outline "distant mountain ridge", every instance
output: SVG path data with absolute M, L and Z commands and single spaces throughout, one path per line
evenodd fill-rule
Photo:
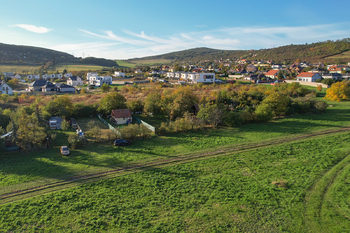
M 56 64 L 64 62 L 70 62 L 86 64 L 92 64 L 110 67 L 118 66 L 116 62 L 110 59 L 98 58 L 90 57 L 82 59 L 67 53 L 49 49 L 31 46 L 15 45 L 0 43 L 0 64 L 21 65 L 44 65 L 49 62 Z
M 237 58 L 253 60 L 273 60 L 277 62 L 292 62 L 297 59 L 311 61 L 309 62 L 324 61 L 328 59 L 337 60 L 340 62 L 350 61 L 350 57 L 331 57 L 350 51 L 350 38 L 334 41 L 326 41 L 309 44 L 293 45 L 288 45 L 275 48 L 255 50 L 223 50 L 207 48 L 197 48 L 191 49 L 159 55 L 127 60 L 131 62 L 135 61 L 139 62 L 143 60 L 167 59 L 176 62 L 181 62 L 190 61 L 194 62 L 198 61 L 209 60 L 230 59 Z

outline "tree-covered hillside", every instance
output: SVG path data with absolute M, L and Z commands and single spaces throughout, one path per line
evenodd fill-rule
M 91 64 L 109 67 L 118 66 L 116 62 L 112 60 L 101 58 L 88 57 L 83 59 L 75 57 L 72 55 L 67 53 L 44 48 L 30 46 L 12 45 L 0 43 L 0 64 L 19 65 L 45 65 L 47 64 L 54 65 L 65 62 L 70 62 L 86 64 Z
M 343 40 L 319 42 L 310 44 L 294 45 L 288 45 L 270 49 L 250 50 L 221 50 L 206 48 L 198 48 L 175 52 L 162 55 L 153 56 L 130 60 L 131 62 L 136 60 L 165 59 L 169 59 L 175 62 L 189 61 L 194 62 L 198 61 L 226 59 L 245 58 L 251 60 L 273 60 L 277 62 L 292 62 L 297 59 L 311 61 L 309 62 L 320 61 L 325 61 L 335 59 L 339 62 L 344 62 L 350 60 L 350 57 L 348 58 L 344 56 L 340 58 L 332 57 L 331 56 L 337 55 L 350 50 L 350 37 Z

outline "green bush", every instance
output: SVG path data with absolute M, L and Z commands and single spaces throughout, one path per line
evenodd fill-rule
M 226 112 L 223 117 L 223 123 L 227 126 L 231 127 L 235 127 L 241 125 L 243 121 L 242 117 L 240 113 L 236 112 L 228 111 L 230 112 Z
M 71 147 L 73 149 L 81 148 L 83 145 L 83 139 L 79 137 L 75 134 L 70 134 L 72 135 L 69 135 L 68 139 L 69 147 Z

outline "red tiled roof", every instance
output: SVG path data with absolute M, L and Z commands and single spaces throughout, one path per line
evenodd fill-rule
M 264 75 L 276 75 L 279 71 L 280 70 L 270 70 Z
M 128 109 L 115 109 L 114 111 L 113 109 L 111 115 L 115 117 L 116 118 L 123 118 L 132 117 L 131 114 L 130 110 Z
M 296 77 L 313 77 L 316 73 L 303 72 L 301 73 Z

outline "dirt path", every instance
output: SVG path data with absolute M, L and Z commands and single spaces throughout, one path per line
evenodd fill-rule
M 153 162 L 110 170 L 105 172 L 96 173 L 78 177 L 75 177 L 67 180 L 22 190 L 18 190 L 7 194 L 0 195 L 0 204 L 3 204 L 25 199 L 36 196 L 62 190 L 80 185 L 86 183 L 119 176 L 151 169 L 169 166 L 177 164 L 185 163 L 207 158 L 228 155 L 249 150 L 259 149 L 265 147 L 278 145 L 280 144 L 293 142 L 304 139 L 346 131 L 350 130 L 350 128 L 342 128 L 335 130 L 318 132 L 316 133 L 303 135 L 295 137 L 258 143 L 248 145 L 234 148 L 230 148 L 220 149 L 210 152 L 175 158 Z

